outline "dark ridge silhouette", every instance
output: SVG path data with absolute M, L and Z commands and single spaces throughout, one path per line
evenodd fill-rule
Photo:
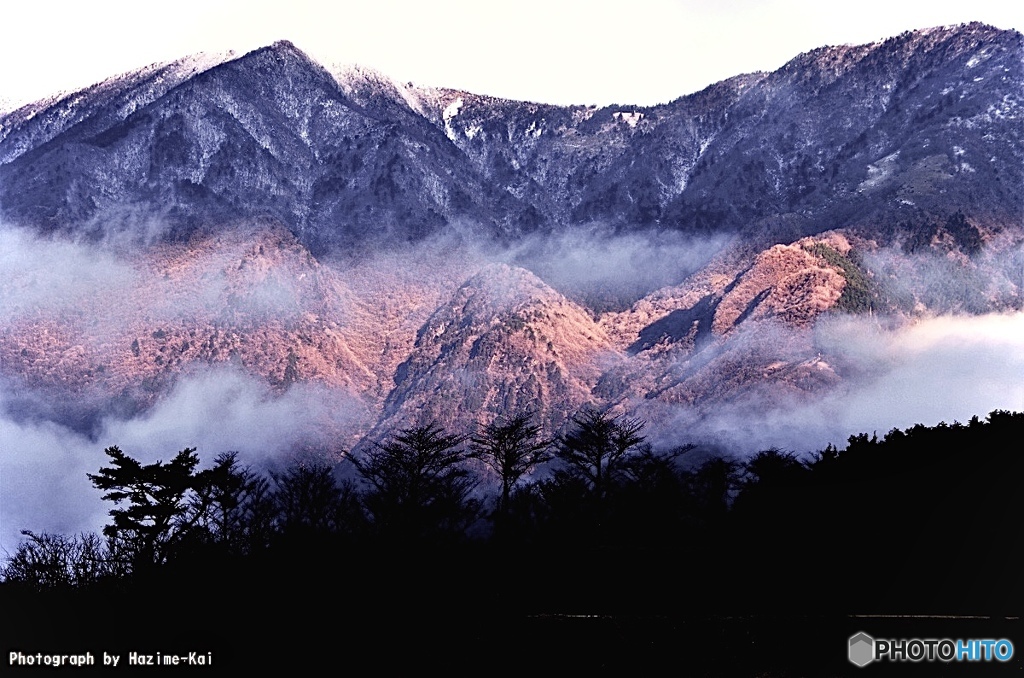
M 1006 615 L 1016 615 L 1023 601 L 1014 537 L 1024 501 L 1016 488 L 1023 464 L 1012 443 L 1024 433 L 1024 413 L 993 411 L 983 420 L 851 436 L 844 450 L 831 446 L 807 456 L 778 449 L 763 450 L 741 462 L 723 456 L 688 464 L 689 447 L 656 452 L 643 438 L 644 422 L 584 409 L 571 429 L 552 443 L 539 440 L 525 415 L 485 430 L 469 443 L 433 423 L 400 432 L 351 461 L 364 483 L 339 482 L 330 466 L 298 464 L 268 477 L 225 454 L 201 472 L 193 450 L 186 448 L 168 463 L 142 465 L 116 447 L 107 448 L 110 465 L 89 476 L 114 504 L 105 534 L 69 536 L 29 533 L 1 571 L 0 600 L 17 623 L 4 640 L 15 645 L 43 637 L 56 649 L 92 645 L 122 652 L 171 647 L 172 641 L 214 653 L 225 668 L 312 666 L 313 656 L 295 649 L 342 636 L 358 646 L 383 633 L 421 655 L 382 656 L 353 649 L 352 665 L 408 668 L 413 662 L 463 669 L 493 656 L 496 637 L 529 636 L 529 652 L 551 651 L 562 662 L 573 643 L 587 636 L 609 643 L 604 659 L 581 659 L 581 667 L 653 667 L 682 648 L 697 653 L 687 661 L 697 676 L 723 670 L 792 671 L 848 666 L 842 653 L 828 650 L 864 626 L 859 614 L 875 619 L 872 627 L 922 637 L 932 620 L 909 626 L 876 615 L 931 615 L 967 632 L 1007 637 Z M 113 633 L 108 625 L 83 625 L 75 619 L 107 618 L 113 610 L 136 609 L 143 600 L 154 620 Z M 480 475 L 474 460 L 497 461 L 505 444 L 518 462 L 504 476 Z M 822 644 L 797 655 L 771 649 L 783 630 Z M 511 665 L 527 666 L 527 655 L 516 655 Z M 593 619 L 584 633 L 575 616 Z

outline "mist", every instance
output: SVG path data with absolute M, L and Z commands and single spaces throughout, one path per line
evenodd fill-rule
M 625 309 L 644 296 L 660 288 L 677 284 L 706 264 L 731 241 L 728 236 L 696 237 L 672 230 L 618 233 L 596 224 L 566 229 L 547 235 L 534 235 L 523 239 L 500 254 L 499 259 L 528 269 L 563 294 L 597 312 Z
M 983 418 L 994 409 L 1024 411 L 1024 313 L 932 317 L 902 326 L 892 326 L 864 316 L 843 316 L 819 321 L 812 340 L 824 359 L 835 366 L 842 375 L 841 385 L 826 392 L 781 396 L 776 392 L 760 393 L 708 407 L 656 408 L 659 418 L 650 428 L 653 441 L 663 446 L 691 442 L 712 446 L 742 458 L 773 447 L 806 455 L 833 444 L 842 449 L 850 436 L 862 433 L 883 435 L 894 428 L 906 429 L 916 424 L 965 423 L 975 415 Z
M 970 258 L 938 252 L 924 252 L 910 256 L 896 248 L 885 248 L 864 255 L 864 264 L 884 287 L 890 303 L 910 309 L 920 305 L 935 313 L 982 313 L 993 308 L 1020 310 L 1024 305 L 1024 243 L 1010 241 L 1008 237 L 997 238 L 979 253 Z
M 85 476 L 105 464 L 104 448 L 115 445 L 144 463 L 169 459 L 185 447 L 196 447 L 205 465 L 221 452 L 238 451 L 242 462 L 269 469 L 303 455 L 334 462 L 375 425 L 392 376 L 430 314 L 490 261 L 526 267 L 558 291 L 587 306 L 592 314 L 624 309 L 650 291 L 681 282 L 730 245 L 726 238 L 695 239 L 676 233 L 615 233 L 597 226 L 528 237 L 512 246 L 473 236 L 471 227 L 345 262 L 313 259 L 284 229 L 259 226 L 210 236 L 189 244 L 169 243 L 146 247 L 117 234 L 79 242 L 0 228 L 0 348 L 0 548 L 12 552 L 22 529 L 68 533 L 101 529 L 109 508 Z M 772 383 L 686 406 L 654 398 L 622 405 L 646 421 L 649 440 L 660 447 L 695 442 L 742 457 L 773 446 L 806 454 L 833 444 L 842 447 L 850 435 L 983 417 L 993 409 L 1024 409 L 1024 313 L 1020 313 L 1021 247 L 1008 245 L 965 262 L 931 255 L 908 258 L 893 250 L 865 256 L 865 264 L 909 310 L 893 317 L 836 315 L 821 318 L 812 329 L 794 329 L 778 323 L 751 322 L 664 367 L 717 386 L 716 361 L 741 360 L 750 354 L 793 363 L 818 359 L 836 383 L 816 390 L 776 389 Z M 262 353 L 265 364 L 183 353 L 181 364 L 137 367 L 133 360 L 151 359 L 164 344 L 156 335 L 166 327 L 176 347 L 188 339 L 184 334 L 204 322 L 217 339 L 258 327 L 286 328 L 253 343 L 281 342 Z M 345 344 L 316 367 L 322 373 L 285 382 L 271 374 L 290 349 L 312 346 L 325 326 Z M 123 388 L 148 380 L 146 397 L 125 408 Z M 323 371 L 334 369 L 351 382 L 330 384 Z M 979 308 L 1006 308 L 1007 313 L 962 314 Z M 141 357 L 128 351 L 133 335 L 142 343 Z M 93 373 L 79 384 L 65 377 Z M 923 307 L 946 313 L 929 317 Z
M 300 456 L 334 461 L 372 421 L 368 403 L 349 390 L 314 381 L 292 383 L 284 390 L 235 362 L 197 362 L 155 372 L 127 364 L 131 336 L 153 341 L 149 333 L 158 328 L 186 327 L 195 322 L 230 329 L 233 322 L 292 322 L 317 302 L 315 272 L 297 245 L 270 252 L 284 261 L 280 266 L 244 266 L 253 249 L 275 234 L 264 229 L 237 230 L 196 249 L 167 243 L 152 248 L 163 229 L 155 218 L 133 230 L 116 223 L 79 238 L 44 236 L 18 227 L 0 227 L 0 369 L 0 554 L 11 553 L 21 540 L 20 531 L 73 533 L 99 530 L 107 521 L 108 506 L 86 478 L 108 461 L 102 450 L 114 444 L 143 463 L 168 460 L 185 447 L 196 447 L 205 466 L 220 452 L 237 451 L 242 462 L 269 469 Z M 159 376 L 158 391 L 131 383 Z M 344 321 L 344 307 L 338 303 L 332 309 L 336 318 Z
M 108 461 L 103 449 L 115 445 L 144 464 L 169 460 L 184 447 L 196 447 L 204 468 L 221 452 L 237 451 L 241 462 L 264 470 L 279 467 L 299 458 L 335 463 L 349 449 L 370 418 L 366 404 L 344 392 L 313 383 L 297 383 L 282 394 L 274 392 L 266 382 L 232 366 L 220 366 L 183 378 L 151 408 L 132 418 L 105 417 L 92 437 L 45 418 L 12 417 L 8 411 L 9 393 L 0 389 L 0 511 L 0 553 L 13 551 L 20 538 L 20 531 L 73 533 L 98 530 L 107 522 L 107 511 L 112 507 L 90 483 L 85 474 L 94 473 Z
M 0 319 L 6 324 L 15 318 L 42 311 L 73 310 L 97 296 L 120 297 L 138 282 L 134 268 L 120 260 L 112 251 L 100 248 L 84 246 L 57 237 L 45 238 L 23 229 L 0 226 L 0 268 L 4 273 L 0 281 Z

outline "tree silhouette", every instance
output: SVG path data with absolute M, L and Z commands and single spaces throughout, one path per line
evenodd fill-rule
M 86 586 L 96 583 L 113 572 L 103 540 L 96 533 L 83 533 L 77 537 L 46 533 L 38 535 L 28 530 L 22 530 L 22 534 L 29 539 L 20 544 L 1 572 L 3 581 L 17 584 L 37 590 L 66 587 Z
M 811 471 L 794 453 L 771 448 L 757 453 L 744 462 L 740 489 L 732 505 L 731 521 L 735 538 L 732 551 L 736 556 L 738 547 L 751 552 L 778 553 L 779 557 L 764 560 L 760 565 L 760 575 L 780 583 L 788 579 L 787 573 L 803 561 L 795 555 L 802 554 L 806 558 L 827 556 L 831 549 L 824 544 L 840 531 L 843 524 L 825 520 L 822 508 L 813 501 L 810 489 Z M 806 582 L 800 585 L 807 592 L 828 582 L 825 570 L 809 568 Z M 766 589 L 758 593 L 769 599 L 776 593 Z M 789 593 L 795 596 L 798 589 L 794 588 Z M 785 589 L 778 583 L 776 591 Z
M 572 419 L 573 428 L 558 438 L 555 444 L 554 456 L 560 463 L 550 478 L 542 482 L 541 487 L 546 513 L 542 519 L 552 543 L 595 542 L 607 543 L 614 529 L 612 497 L 629 479 L 627 471 L 631 457 L 645 448 L 642 432 L 644 424 L 639 420 L 622 417 L 614 417 L 587 407 Z
M 370 487 L 361 497 L 365 508 L 372 517 L 375 529 L 383 536 L 400 540 L 418 540 L 426 537 L 459 534 L 478 516 L 479 503 L 469 497 L 476 483 L 463 464 L 469 454 L 461 447 L 464 436 L 447 434 L 435 421 L 424 425 L 405 429 L 388 441 L 376 444 L 361 456 L 349 455 L 349 460 Z
M 217 456 L 212 467 L 196 474 L 195 492 L 189 506 L 196 526 L 202 528 L 204 537 L 231 554 L 247 554 L 266 547 L 272 534 L 276 508 L 273 503 L 269 480 L 249 467 L 240 465 L 237 452 L 226 452 Z
M 791 524 L 792 512 L 799 504 L 809 479 L 809 470 L 794 453 L 772 448 L 758 452 L 743 464 L 744 473 L 740 491 L 734 503 L 734 511 L 759 526 L 774 523 L 773 529 L 781 530 Z
M 523 477 L 538 465 L 551 459 L 552 455 L 550 451 L 551 441 L 540 438 L 540 427 L 531 422 L 531 414 L 519 414 L 503 424 L 494 422 L 484 427 L 483 431 L 471 439 L 471 457 L 483 460 L 496 472 L 501 480 L 502 488 L 498 504 L 498 515 L 507 516 L 513 488 Z
M 695 506 L 698 519 L 706 526 L 719 527 L 725 521 L 732 499 L 732 495 L 741 482 L 741 464 L 727 457 L 717 456 L 707 460 L 688 476 L 689 491 Z
M 352 504 L 351 488 L 339 486 L 334 477 L 333 469 L 328 465 L 320 463 L 294 465 L 283 473 L 273 475 L 275 487 L 273 494 L 278 530 L 286 535 L 302 537 L 338 533 L 346 527 L 345 508 Z
M 693 449 L 694 445 L 684 445 L 668 450 L 656 451 L 647 443 L 640 443 L 621 461 L 619 474 L 614 483 L 614 491 L 609 495 L 606 514 L 609 535 L 618 544 L 639 547 L 660 547 L 674 539 L 678 539 L 682 529 L 689 527 L 694 512 L 693 501 L 687 481 L 688 475 L 680 468 L 679 457 Z
M 759 452 L 746 461 L 744 465 L 746 476 L 743 482 L 744 488 L 764 488 L 796 485 L 805 478 L 807 469 L 794 453 L 783 451 L 777 448 L 770 448 Z
M 190 510 L 190 503 L 197 484 L 195 469 L 199 462 L 195 448 L 187 448 L 181 451 L 169 462 L 143 465 L 114 446 L 104 450 L 113 465 L 101 468 L 98 474 L 86 474 L 94 486 L 107 492 L 102 496 L 118 505 L 127 500 L 128 507 L 111 509 L 109 513 L 113 519 L 113 524 L 105 526 L 103 531 L 108 537 L 121 540 L 132 552 L 132 565 L 145 567 L 167 562 L 177 544 L 201 518 L 201 514 Z
M 588 407 L 573 418 L 575 427 L 557 441 L 555 456 L 564 463 L 565 470 L 574 478 L 582 480 L 589 489 L 591 496 L 599 503 L 603 501 L 611 485 L 624 470 L 629 453 L 638 449 L 645 439 L 641 433 L 645 424 L 640 420 L 623 417 L 613 417 Z

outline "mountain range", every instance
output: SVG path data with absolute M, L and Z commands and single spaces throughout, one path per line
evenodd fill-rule
M 96 438 L 113 422 L 145 417 L 185 384 L 207 372 L 244 374 L 270 400 L 307 388 L 313 401 L 338 403 L 344 414 L 294 423 L 330 429 L 302 442 L 334 454 L 416 422 L 435 420 L 460 432 L 526 410 L 552 435 L 585 405 L 644 418 L 655 440 L 668 444 L 688 433 L 712 440 L 722 424 L 699 426 L 720 412 L 772 412 L 856 393 L 888 368 L 856 338 L 902 332 L 936 318 L 1014 313 L 1024 305 L 1024 38 L 1016 32 L 969 24 L 913 31 L 868 45 L 823 47 L 798 56 L 775 72 L 744 74 L 659 106 L 554 106 L 402 84 L 367 69 L 328 70 L 285 41 L 230 59 L 189 58 L 121 75 L 82 91 L 30 105 L 0 116 L 0 217 L 9 274 L 0 285 L 0 376 L 6 417 L 18 422 L 46 420 Z

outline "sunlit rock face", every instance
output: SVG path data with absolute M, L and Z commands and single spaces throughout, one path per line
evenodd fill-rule
M 142 69 L 61 99 L 34 104 L 0 118 L 0 208 L 5 276 L 0 283 L 0 374 L 6 389 L 2 406 L 24 420 L 40 417 L 96 435 L 111 417 L 140 417 L 198 375 L 220 368 L 256 380 L 268 402 L 309 386 L 320 400 L 345 402 L 345 415 L 330 419 L 338 448 L 431 419 L 463 432 L 514 412 L 531 411 L 550 435 L 584 404 L 638 414 L 653 421 L 749 401 L 768 408 L 842 392 L 871 370 L 834 341 L 822 340 L 821 324 L 844 316 L 883 330 L 941 313 L 977 315 L 1020 310 L 1024 285 L 1023 36 L 975 24 L 911 32 L 872 45 L 826 47 L 798 56 L 777 72 L 741 75 L 661 106 L 553 106 L 398 84 L 361 68 L 332 74 L 285 41 L 236 58 L 192 59 Z
M 510 412 L 534 412 L 544 429 L 551 431 L 591 400 L 591 392 L 605 364 L 616 354 L 608 337 L 588 313 L 524 269 L 498 264 L 486 267 L 459 287 L 449 300 L 441 304 L 419 331 L 412 352 L 396 373 L 396 386 L 384 403 L 383 431 L 435 420 L 462 430 L 471 430 Z

